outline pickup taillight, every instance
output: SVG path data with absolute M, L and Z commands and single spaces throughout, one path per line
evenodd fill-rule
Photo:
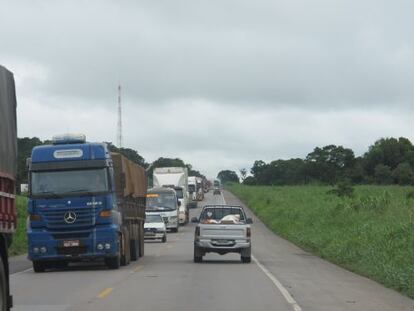
M 246 237 L 250 238 L 251 236 L 251 228 L 247 228 L 246 231 Z

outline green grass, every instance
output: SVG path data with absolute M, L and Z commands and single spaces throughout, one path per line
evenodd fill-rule
M 27 198 L 22 196 L 16 196 L 17 217 L 18 216 L 17 222 L 17 227 L 16 231 L 13 236 L 13 241 L 11 246 L 9 249 L 9 254 L 10 256 L 23 254 L 27 252 L 27 244 L 26 229 L 27 207 Z
M 366 276 L 414 298 L 414 198 L 407 198 L 407 194 L 414 191 L 414 187 L 384 186 L 356 186 L 354 198 L 340 198 L 327 192 L 332 187 L 316 186 L 289 186 L 281 187 L 259 186 L 246 186 L 233 184 L 226 187 L 249 206 L 252 210 L 271 230 L 293 242 L 303 248 L 359 274 Z

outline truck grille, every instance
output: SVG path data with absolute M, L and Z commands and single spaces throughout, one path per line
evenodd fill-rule
M 91 208 L 87 207 L 72 207 L 70 208 L 45 208 L 41 210 L 41 215 L 45 222 L 48 229 L 54 230 L 73 228 L 87 228 L 92 227 L 95 223 L 97 213 L 96 209 Z M 67 223 L 65 220 L 65 215 L 68 211 L 76 214 L 76 220 L 72 223 Z
M 83 232 L 75 231 L 77 232 L 55 232 L 52 234 L 53 238 L 58 240 L 61 239 L 82 239 L 90 237 L 91 231 Z

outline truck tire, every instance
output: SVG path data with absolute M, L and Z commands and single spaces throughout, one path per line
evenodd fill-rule
M 131 239 L 130 242 L 130 249 L 131 253 L 130 258 L 131 256 L 131 261 L 137 261 L 139 258 L 139 245 L 138 240 L 134 239 Z
M 201 263 L 203 259 L 203 257 L 201 253 L 200 248 L 194 245 L 194 262 L 197 263 Z
M 1 255 L 0 258 L 0 311 L 7 311 L 11 309 L 9 309 L 8 294 L 8 288 L 6 272 L 5 266 Z
M 124 230 L 124 231 L 121 238 L 122 239 L 122 243 L 121 262 L 121 266 L 124 266 L 129 265 L 130 261 L 130 242 L 129 235 L 127 230 Z
M 242 249 L 241 252 L 241 262 L 244 263 L 250 263 L 251 261 L 251 247 L 247 247 L 249 248 Z
M 45 271 L 47 267 L 47 263 L 42 261 L 33 261 L 33 269 L 35 273 L 41 273 Z
M 145 249 L 144 245 L 145 247 L 144 236 L 144 229 L 142 224 L 140 230 L 139 244 L 140 248 L 139 246 L 139 256 L 142 257 L 143 257 L 145 253 Z

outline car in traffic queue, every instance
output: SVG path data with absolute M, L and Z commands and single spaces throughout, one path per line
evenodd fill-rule
M 194 262 L 198 263 L 203 261 L 203 256 L 207 253 L 216 253 L 222 255 L 229 253 L 236 253 L 240 254 L 242 263 L 251 263 L 251 229 L 252 219 L 247 217 L 243 207 L 239 206 L 225 205 L 205 205 L 202 210 L 199 218 L 193 217 L 191 221 L 198 224 L 195 229 L 194 248 Z
M 147 214 L 144 226 L 144 238 L 147 239 L 155 240 L 160 239 L 163 243 L 167 242 L 167 232 L 165 223 L 161 215 L 157 214 Z

